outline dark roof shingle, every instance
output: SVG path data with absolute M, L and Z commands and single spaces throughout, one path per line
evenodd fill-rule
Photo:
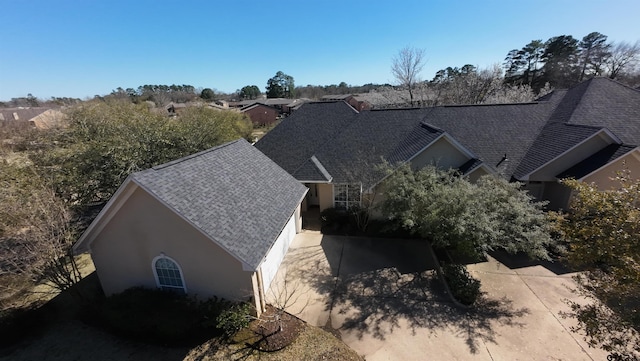
M 205 151 L 136 173 L 131 176 L 134 182 L 151 193 L 249 267 L 256 270 L 306 193 L 306 188 L 285 171 L 245 140 L 241 139 Z

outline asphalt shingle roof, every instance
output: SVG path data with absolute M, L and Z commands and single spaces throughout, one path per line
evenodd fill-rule
M 231 254 L 253 269 L 257 269 L 267 253 L 308 190 L 294 178 L 245 140 L 241 139 L 205 151 L 136 173 L 131 176 L 135 182 L 166 204 L 216 242 Z
M 515 178 L 520 179 L 524 177 L 558 156 L 567 151 L 579 143 L 591 137 L 602 130 L 604 128 L 598 127 L 551 122 L 545 126 L 528 150 L 519 164 L 514 173 Z
M 556 103 L 549 101 L 548 102 L 517 104 L 505 104 L 465 106 L 449 106 L 432 108 L 424 120 L 425 121 L 444 130 L 486 164 L 491 167 L 495 168 L 509 178 L 524 156 L 529 146 L 533 143 L 546 121 L 546 120 Z M 503 160 L 506 154 L 507 159 Z
M 557 90 L 530 103 L 456 106 L 446 106 L 418 109 L 397 109 L 356 112 L 347 104 L 340 102 L 307 104 L 266 135 L 256 146 L 277 163 L 300 180 L 325 180 L 308 160 L 313 155 L 321 162 L 336 183 L 350 182 L 376 174 L 365 171 L 384 159 L 393 162 L 406 161 L 439 136 L 446 133 L 471 153 L 474 159 L 496 170 L 505 177 L 520 179 L 581 142 L 606 128 L 626 145 L 640 145 L 640 92 L 606 78 L 593 78 L 567 90 Z
M 314 156 L 313 156 L 301 165 L 293 174 L 295 178 L 301 181 L 320 182 L 330 182 L 332 179 L 332 177 L 326 170 L 319 160 Z
M 256 147 L 292 175 L 302 164 L 310 159 L 319 147 L 335 138 L 354 119 L 357 113 L 352 107 L 340 100 L 339 102 L 312 103 L 304 104 L 300 109 L 285 119 L 256 143 Z
M 580 99 L 570 117 L 566 119 L 568 124 L 578 124 L 605 127 L 618 137 L 625 144 L 640 145 L 640 91 L 626 86 L 608 78 L 592 78 L 567 91 L 567 97 L 572 93 L 580 93 Z

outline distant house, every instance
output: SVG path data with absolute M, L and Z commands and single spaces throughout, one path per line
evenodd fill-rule
M 303 106 L 257 142 L 256 147 L 309 188 L 303 207 L 317 206 L 322 210 L 331 207 L 346 207 L 357 204 L 381 182 L 382 175 L 376 173 L 372 166 L 385 159 L 393 164 L 410 163 L 415 169 L 430 164 L 443 168 L 454 168 L 473 180 L 484 174 L 493 174 L 524 183 L 524 188 L 540 200 L 548 200 L 550 209 L 567 208 L 571 192 L 557 181 L 561 178 L 572 177 L 588 182 L 594 182 L 603 190 L 616 185 L 612 179 L 624 163 L 637 179 L 640 174 L 640 91 L 605 78 L 593 78 L 567 90 L 557 90 L 531 103 L 492 105 L 442 106 L 429 108 L 359 111 L 344 101 L 312 103 Z
M 240 111 L 248 115 L 255 127 L 256 126 L 266 126 L 274 124 L 280 115 L 280 111 L 273 107 L 264 104 L 258 103 L 254 103 L 254 104 L 241 108 Z
M 185 109 L 187 108 L 187 104 L 183 103 L 178 103 L 170 102 L 165 108 L 169 116 L 176 116 Z
M 271 107 L 277 109 L 280 117 L 285 117 L 289 115 L 303 104 L 310 101 L 309 99 L 297 99 L 275 98 L 257 98 L 259 99 L 247 100 L 242 101 L 229 103 L 229 107 L 244 109 L 242 108 L 247 108 L 256 104 L 259 104 Z
M 300 204 L 308 190 L 249 143 L 241 139 L 183 158 L 130 175 L 74 246 L 74 252 L 90 252 L 104 292 L 109 295 L 134 287 L 160 288 L 206 297 L 217 296 L 233 300 L 253 299 L 259 314 L 265 308 L 265 295 L 293 238 L 301 229 Z
M 0 108 L 0 125 L 4 126 L 25 127 L 30 127 L 38 129 L 50 129 L 61 125 L 64 117 L 63 113 L 58 109 L 43 107 L 18 107 L 16 108 Z
M 369 110 L 372 108 L 371 104 L 361 97 L 357 95 L 349 94 L 344 94 L 342 95 L 327 95 L 322 97 L 322 100 L 327 101 L 332 101 L 341 100 L 346 102 L 358 111 Z

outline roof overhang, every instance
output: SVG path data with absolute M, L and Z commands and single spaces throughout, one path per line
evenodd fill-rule
M 441 139 L 443 139 L 450 143 L 456 149 L 470 159 L 477 158 L 474 154 L 449 134 L 444 132 L 405 161 L 400 163 L 401 164 L 411 163 L 412 160 L 416 158 L 416 157 Z M 370 192 L 378 185 L 388 178 L 392 173 L 386 175 L 378 181 L 365 190 L 365 192 Z M 496 173 L 496 172 L 487 167 L 487 171 L 491 173 Z M 467 174 L 479 167 L 479 165 L 470 170 Z M 480 166 L 486 167 L 486 165 L 482 164 Z
M 72 250 L 75 254 L 87 252 L 91 253 L 91 245 L 95 239 L 118 211 L 126 202 L 138 187 L 138 185 L 133 181 L 131 176 L 128 176 L 123 183 L 109 200 L 89 226 L 83 233 L 76 243 L 73 245 Z
M 627 156 L 631 154 L 633 156 L 639 161 L 640 161 L 640 147 L 637 147 L 611 161 L 599 168 L 589 173 L 578 179 L 580 181 L 582 181 L 587 178 L 611 166 L 615 163 L 622 158 Z
M 532 174 L 536 173 L 550 164 L 568 154 L 574 150 L 578 148 L 587 142 L 597 137 L 601 137 L 608 138 L 611 142 L 610 144 L 616 143 L 621 145 L 622 141 L 618 137 L 606 128 L 602 128 L 597 132 L 577 143 L 570 148 L 531 171 L 522 177 L 518 178 L 519 181 L 529 181 Z
M 118 189 L 86 230 L 72 248 L 73 252 L 77 254 L 87 252 L 91 253 L 91 245 L 98 237 L 103 230 L 137 189 L 143 190 L 152 197 L 200 233 L 206 238 L 210 240 L 240 262 L 244 271 L 257 271 L 258 268 L 253 267 L 237 256 L 220 242 L 204 231 L 198 226 L 185 217 L 173 207 L 158 197 L 151 191 L 138 182 L 130 175 Z M 308 191 L 307 188 L 298 202 L 298 205 L 302 202 Z

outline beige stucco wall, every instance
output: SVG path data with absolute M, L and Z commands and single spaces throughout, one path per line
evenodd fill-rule
M 600 150 L 613 142 L 608 136 L 600 135 L 592 138 L 581 144 L 560 157 L 552 161 L 537 171 L 533 172 L 529 177 L 529 180 L 534 181 L 542 181 L 547 182 L 556 180 L 555 176 L 566 170 Z
M 319 204 L 320 211 L 333 207 L 333 184 L 317 184 Z
M 442 169 L 457 168 L 469 160 L 469 158 L 443 137 L 442 137 L 420 153 L 411 160 L 411 165 L 413 169 L 419 169 L 429 165 L 434 165 Z
M 629 169 L 631 177 L 635 179 L 640 178 L 640 161 L 637 152 L 632 152 L 611 163 L 584 178 L 583 181 L 587 183 L 595 183 L 598 185 L 598 189 L 603 190 L 616 189 L 620 187 L 620 183 L 615 180 L 616 172 L 622 170 L 625 166 Z
M 152 266 L 153 259 L 163 253 L 177 262 L 181 268 L 188 293 L 204 297 L 215 295 L 233 300 L 244 299 L 254 296 L 251 277 L 253 272 L 243 270 L 241 263 L 147 193 L 138 187 L 109 222 L 91 245 L 91 254 L 104 291 L 108 295 L 136 286 L 152 288 L 157 287 Z

